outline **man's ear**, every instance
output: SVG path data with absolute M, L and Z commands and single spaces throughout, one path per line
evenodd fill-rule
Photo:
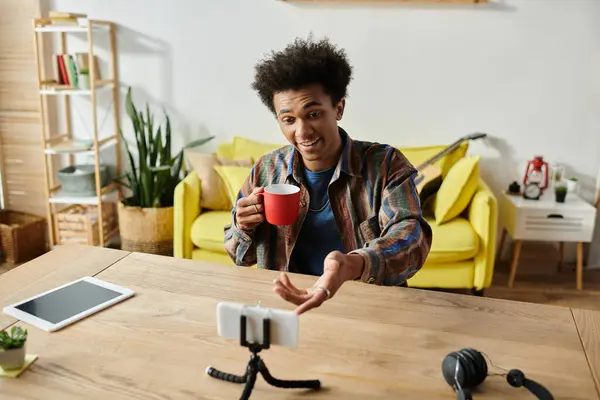
M 345 98 L 342 98 L 338 103 L 335 108 L 336 108 L 336 118 L 339 122 L 342 119 L 345 107 Z

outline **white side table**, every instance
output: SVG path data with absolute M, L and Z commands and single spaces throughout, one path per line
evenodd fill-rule
M 578 290 L 582 290 L 583 256 L 583 243 L 592 241 L 596 216 L 596 208 L 575 195 L 569 193 L 565 203 L 556 203 L 554 197 L 554 193 L 551 188 L 547 188 L 540 200 L 529 200 L 517 195 L 510 195 L 504 192 L 500 200 L 503 213 L 503 228 L 498 254 L 500 254 L 504 245 L 507 231 L 514 241 L 514 249 L 509 278 L 508 286 L 512 288 L 514 283 L 521 248 L 522 240 L 547 241 L 555 241 L 560 243 L 560 254 L 559 267 L 562 262 L 564 242 L 577 242 L 577 253 L 576 286 Z

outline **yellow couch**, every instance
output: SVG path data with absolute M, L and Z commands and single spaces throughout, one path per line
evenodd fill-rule
M 458 289 L 470 289 L 479 294 L 491 284 L 494 266 L 497 220 L 497 201 L 487 184 L 479 177 L 479 184 L 471 201 L 462 214 L 443 224 L 437 225 L 434 217 L 424 213 L 433 230 L 433 241 L 431 251 L 423 268 L 407 282 L 410 287 Z M 200 206 L 201 190 L 200 180 L 195 172 L 191 172 L 176 188 L 174 202 L 174 256 L 180 258 L 194 259 L 233 265 L 223 247 L 224 237 L 223 227 L 231 221 L 230 210 L 202 210 Z M 220 144 L 217 154 L 228 158 L 250 156 L 255 159 L 262 153 L 269 151 L 273 145 L 267 145 L 263 150 L 254 142 L 248 141 L 242 145 L 234 142 L 245 139 L 236 138 L 233 143 Z M 446 147 L 439 146 L 399 148 L 414 165 L 421 163 Z M 468 147 L 467 143 L 437 162 L 445 176 L 453 165 L 465 155 Z M 242 150 L 246 154 L 238 154 Z

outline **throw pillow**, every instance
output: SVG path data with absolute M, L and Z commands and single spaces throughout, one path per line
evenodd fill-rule
M 434 209 L 435 219 L 438 225 L 451 220 L 461 214 L 469 204 L 478 186 L 480 173 L 479 164 L 480 156 L 474 157 L 465 157 L 459 160 L 451 167 L 443 181 L 435 197 Z
M 252 158 L 254 164 L 261 156 L 284 146 L 280 144 L 268 143 L 259 142 L 239 136 L 235 136 L 233 140 L 233 160 Z
M 222 165 L 229 165 L 251 167 L 253 164 L 250 158 L 235 161 L 209 154 L 202 153 L 195 151 L 186 151 L 185 153 L 187 160 L 191 167 L 197 174 L 201 182 L 201 187 L 202 191 L 200 205 L 203 208 L 214 210 L 232 210 L 232 205 L 223 181 L 212 167 Z
M 212 166 L 216 172 L 221 178 L 225 185 L 227 193 L 232 205 L 236 203 L 239 191 L 250 174 L 252 168 L 243 166 L 219 165 Z

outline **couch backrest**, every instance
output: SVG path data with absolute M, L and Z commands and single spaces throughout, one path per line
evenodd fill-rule
M 233 142 L 227 143 L 223 143 L 218 146 L 217 153 L 218 156 L 227 158 L 233 160 L 239 160 L 251 158 L 255 162 L 264 154 L 268 153 L 276 149 L 283 147 L 286 144 L 260 142 L 238 136 L 234 136 Z
M 232 142 L 227 142 L 219 144 L 216 152 L 218 156 L 233 160 L 252 158 L 254 163 L 261 155 L 283 146 L 285 144 L 265 143 L 256 141 L 245 138 L 239 136 L 235 136 Z M 447 145 L 436 145 L 432 146 L 397 147 L 415 167 L 436 155 L 445 149 Z M 464 157 L 468 149 L 469 142 L 464 142 L 456 149 L 434 163 L 441 168 L 444 178 L 449 170 L 460 158 Z

